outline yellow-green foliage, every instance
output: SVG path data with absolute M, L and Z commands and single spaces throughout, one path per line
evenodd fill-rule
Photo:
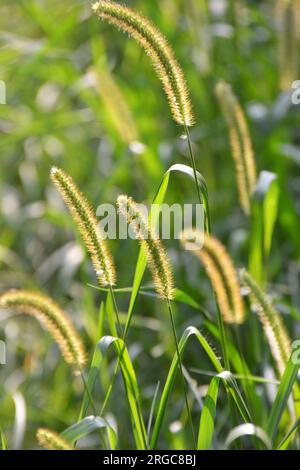
M 105 241 L 102 236 L 95 214 L 88 201 L 84 195 L 80 191 L 70 176 L 54 166 L 51 170 L 51 177 L 68 208 L 78 228 L 87 249 L 90 255 L 100 286 L 105 286 L 114 285 L 116 281 L 116 274 L 113 260 L 110 254 Z
M 105 20 L 114 25 L 134 38 L 143 48 L 152 61 L 158 76 L 160 79 L 168 99 L 172 114 L 175 121 L 180 124 L 190 126 L 193 122 L 193 117 L 189 94 L 182 70 L 177 61 L 173 51 L 165 38 L 149 20 L 140 14 L 129 8 L 114 2 L 102 0 L 97 2 L 92 6 L 93 10 L 101 19 Z
M 66 313 L 50 298 L 40 293 L 23 290 L 10 290 L 0 295 L 0 307 L 12 309 L 18 312 L 31 315 L 38 319 L 43 326 L 47 329 L 59 346 L 66 362 L 73 367 L 79 369 L 86 363 L 86 356 L 83 344 Z

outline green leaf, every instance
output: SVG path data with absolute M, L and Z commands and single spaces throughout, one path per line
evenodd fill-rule
M 113 345 L 119 358 L 123 379 L 125 389 L 130 411 L 130 414 L 133 426 L 133 431 L 136 443 L 138 449 L 146 449 L 147 437 L 145 426 L 141 414 L 141 410 L 138 386 L 135 372 L 127 349 L 123 341 L 116 337 L 108 336 L 104 336 L 98 343 L 95 349 L 87 381 L 87 386 L 89 393 L 85 391 L 80 414 L 80 419 L 84 417 L 89 403 L 89 395 L 91 396 L 95 382 L 102 365 L 104 357 L 111 345 Z
M 264 278 L 264 264 L 268 262 L 272 242 L 272 238 L 275 224 L 277 218 L 278 210 L 279 191 L 278 178 L 276 174 L 268 171 L 262 171 L 259 175 L 251 206 L 251 228 L 250 245 L 249 268 L 250 272 L 258 282 L 263 282 Z
M 293 355 L 292 355 L 287 365 L 279 386 L 275 400 L 272 407 L 270 416 L 268 422 L 267 431 L 273 442 L 275 439 L 277 434 L 277 430 L 283 413 L 286 407 L 288 399 L 292 390 L 294 384 L 297 378 L 298 368 L 299 370 L 299 364 L 293 362 Z
M 147 264 L 146 254 L 141 246 L 139 253 L 134 277 L 132 290 L 125 329 L 125 335 L 126 335 L 130 324 L 136 300 L 138 295 L 142 280 Z M 179 164 L 174 164 L 166 171 L 152 202 L 152 204 L 159 205 L 163 203 L 168 187 L 171 172 L 179 172 L 186 175 L 195 181 L 193 169 L 187 165 Z M 207 188 L 205 180 L 201 174 L 197 171 L 197 177 L 203 199 L 206 215 L 206 221 L 210 220 Z M 155 227 L 159 216 L 158 211 L 150 213 L 151 222 Z
M 64 431 L 63 430 L 62 436 L 68 441 L 73 443 L 96 430 L 103 428 L 105 428 L 107 431 L 110 443 L 111 449 L 115 451 L 117 444 L 117 436 L 115 430 L 109 424 L 106 420 L 100 417 L 89 416 L 76 423 L 72 425 Z
M 152 434 L 150 444 L 150 449 L 155 449 L 165 413 L 169 396 L 172 389 L 178 368 L 178 359 L 177 354 L 175 354 L 172 361 L 166 381 L 160 400 Z M 222 365 L 211 347 L 204 336 L 200 332 L 200 331 L 193 327 L 188 327 L 184 332 L 179 343 L 179 347 L 180 357 L 182 357 L 184 351 L 188 340 L 192 335 L 197 339 L 212 363 L 218 373 L 222 372 Z
M 1 449 L 4 450 L 8 450 L 7 443 L 3 430 L 0 427 L 0 433 Z
M 296 420 L 296 421 L 292 426 L 288 432 L 277 447 L 277 450 L 284 450 L 287 448 L 294 436 L 296 431 L 297 431 L 300 426 L 300 418 Z
M 225 449 L 228 449 L 232 444 L 234 442 L 238 439 L 244 436 L 254 436 L 260 440 L 268 450 L 272 450 L 272 443 L 269 437 L 263 429 L 257 426 L 252 423 L 246 423 L 238 426 L 232 429 L 229 433 L 226 439 L 224 446 Z

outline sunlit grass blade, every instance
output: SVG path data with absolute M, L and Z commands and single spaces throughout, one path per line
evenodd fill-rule
M 159 403 L 150 442 L 150 448 L 155 449 L 166 411 L 168 399 L 172 389 L 178 368 L 178 358 L 176 353 L 172 361 Z M 189 338 L 193 336 L 197 339 L 218 373 L 222 372 L 222 367 L 220 361 L 204 336 L 200 332 L 200 331 L 193 327 L 189 327 L 184 332 L 179 342 L 179 351 L 181 356 L 182 356 Z
M 147 264 L 147 258 L 143 246 L 140 249 L 135 271 L 130 302 L 127 315 L 127 320 L 125 328 L 125 332 L 127 332 L 130 324 L 135 304 Z M 166 171 L 162 179 L 151 204 L 159 205 L 163 203 L 167 192 L 171 173 L 180 173 L 187 176 L 193 180 L 194 180 L 194 173 L 192 168 L 186 165 L 180 164 L 174 164 Z M 197 171 L 197 177 L 203 199 L 203 202 L 205 210 L 205 223 L 206 231 L 209 231 L 210 223 L 209 224 L 210 219 L 207 188 L 205 180 L 201 174 Z M 158 214 L 152 214 L 151 223 L 155 226 L 157 222 L 154 217 L 157 217 Z
M 65 439 L 72 443 L 76 442 L 80 439 L 99 429 L 105 429 L 107 432 L 111 450 L 115 450 L 117 446 L 117 436 L 116 432 L 108 422 L 107 420 L 98 416 L 88 416 L 64 430 L 61 434 Z
M 205 398 L 200 420 L 199 428 L 197 450 L 208 450 L 211 448 L 215 426 L 216 407 L 220 381 L 225 384 L 226 390 L 229 390 L 233 398 L 242 418 L 246 423 L 249 418 L 250 413 L 242 397 L 233 375 L 229 371 L 224 371 L 217 375 L 211 380 L 207 394 Z
M 0 426 L 0 438 L 1 446 L 1 450 L 8 450 L 7 442 L 6 439 L 5 435 L 3 431 Z
M 288 362 L 284 373 L 282 377 L 276 396 L 275 400 L 272 406 L 271 411 L 269 418 L 267 427 L 267 431 L 273 442 L 275 441 L 279 424 L 283 413 L 287 405 L 288 399 L 292 391 L 294 385 L 297 379 L 297 376 L 300 364 L 296 363 L 296 361 L 293 361 L 293 354 Z
M 116 351 L 120 363 L 126 395 L 129 407 L 135 441 L 138 449 L 145 449 L 147 446 L 147 434 L 141 411 L 138 386 L 135 372 L 128 352 L 123 341 L 119 338 L 108 336 L 104 336 L 98 343 L 95 349 L 87 381 L 87 386 L 90 393 L 85 392 L 83 399 L 80 415 L 81 420 L 83 418 L 87 409 L 89 401 L 89 395 L 92 396 L 93 388 L 98 374 L 103 363 L 103 360 L 110 346 L 113 345 Z
M 225 441 L 224 446 L 225 449 L 229 449 L 235 441 L 245 436 L 253 436 L 257 439 L 263 443 L 264 447 L 268 450 L 272 450 L 272 443 L 270 439 L 266 433 L 261 427 L 257 426 L 252 423 L 246 423 L 238 426 L 230 430 L 230 431 Z
M 279 184 L 277 175 L 268 171 L 262 171 L 259 175 L 257 183 L 251 203 L 251 223 L 250 238 L 249 261 L 249 271 L 256 280 L 261 284 L 267 279 L 269 259 L 274 229 L 278 213 L 279 192 Z
M 290 443 L 295 435 L 296 431 L 299 429 L 300 425 L 300 418 L 296 420 L 296 421 L 289 430 L 288 432 L 281 441 L 276 448 L 278 450 L 283 450 L 287 449 Z

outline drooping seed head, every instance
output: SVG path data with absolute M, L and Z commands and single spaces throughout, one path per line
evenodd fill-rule
M 100 0 L 92 5 L 93 10 L 99 18 L 107 21 L 111 24 L 116 26 L 122 31 L 127 33 L 137 41 L 149 56 L 162 83 L 167 96 L 173 117 L 176 122 L 182 125 L 192 126 L 194 120 L 188 90 L 183 73 L 176 59 L 173 51 L 165 38 L 149 20 L 140 14 L 129 8 L 118 3 L 105 0 Z
M 35 317 L 49 332 L 57 343 L 67 364 L 78 370 L 86 363 L 86 356 L 83 344 L 79 336 L 67 315 L 52 299 L 40 293 L 23 290 L 10 290 L 0 295 L 0 308 L 6 308 Z
M 60 169 L 53 167 L 51 170 L 51 178 L 68 208 L 72 217 L 76 224 L 86 247 L 90 255 L 100 286 L 113 286 L 116 281 L 116 274 L 114 264 L 105 241 L 103 237 L 94 212 L 85 196 L 80 191 L 74 182 L 72 178 Z
M 236 168 L 237 183 L 239 192 L 240 204 L 245 213 L 249 215 L 250 209 L 250 203 L 251 197 L 256 185 L 256 168 L 251 140 L 246 120 L 241 107 L 229 84 L 221 80 L 216 87 L 216 95 L 222 108 L 229 130 L 230 141 L 232 153 Z
M 215 238 L 201 233 L 196 229 L 182 231 L 181 241 L 184 247 L 191 242 L 193 237 L 199 240 L 204 240 L 203 246 L 197 247 L 192 251 L 202 262 L 213 286 L 224 321 L 228 323 L 237 324 L 243 323 L 245 317 L 244 312 L 244 307 L 236 271 L 230 256 L 223 245 Z
M 160 240 L 140 210 L 138 206 L 130 196 L 122 195 L 117 198 L 117 204 L 119 213 L 125 217 L 128 223 L 133 230 L 137 238 L 143 247 L 146 253 L 148 262 L 152 275 L 155 287 L 158 294 L 161 298 L 172 300 L 174 296 L 173 281 L 173 276 L 169 260 L 166 252 Z
M 252 306 L 257 313 L 260 320 L 263 326 L 268 343 L 269 343 L 270 349 L 276 363 L 280 375 L 283 374 L 291 353 L 291 341 L 281 317 L 271 303 L 269 299 L 249 273 L 244 269 L 240 271 L 240 276 L 243 283 L 249 290 L 252 302 Z
M 73 449 L 70 443 L 65 439 L 54 431 L 44 428 L 39 428 L 36 435 L 38 441 L 40 445 L 46 449 L 51 450 L 73 450 Z

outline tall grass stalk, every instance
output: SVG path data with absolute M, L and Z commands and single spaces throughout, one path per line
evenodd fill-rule
M 196 441 L 188 399 L 185 379 L 182 366 L 174 318 L 171 305 L 171 302 L 174 296 L 174 288 L 173 275 L 170 263 L 166 252 L 160 240 L 152 227 L 145 218 L 139 209 L 137 204 L 132 199 L 125 195 L 118 197 L 117 202 L 119 213 L 123 215 L 135 232 L 136 238 L 144 249 L 147 256 L 147 260 L 151 271 L 156 291 L 161 298 L 166 301 L 170 317 L 180 372 L 182 381 L 186 407 L 193 440 L 194 448 L 196 448 Z

